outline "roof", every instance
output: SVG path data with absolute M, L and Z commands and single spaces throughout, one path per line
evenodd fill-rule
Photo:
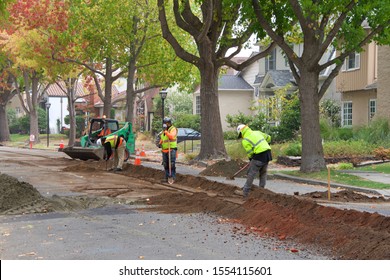
M 50 84 L 49 86 L 46 90 L 46 94 L 47 93 L 49 97 L 66 97 L 66 86 L 64 82 L 63 81 L 59 81 L 61 82 Z M 86 95 L 84 91 L 83 87 L 81 83 L 78 83 L 77 86 L 76 93 L 76 97 L 80 97 Z
M 219 78 L 218 83 L 218 90 L 253 90 L 253 87 L 248 83 L 241 77 L 237 75 L 223 75 Z
M 282 87 L 290 83 L 295 83 L 295 80 L 290 70 L 271 70 L 266 73 L 269 75 L 270 75 L 274 84 L 273 86 Z
M 264 79 L 265 76 L 263 75 L 259 76 L 261 75 L 256 75 L 255 79 L 254 84 L 261 84 Z
M 373 82 L 373 83 L 366 86 L 365 89 L 368 90 L 373 89 L 377 89 L 377 81 Z

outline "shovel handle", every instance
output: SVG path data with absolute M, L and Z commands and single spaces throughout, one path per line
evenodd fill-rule
M 233 175 L 231 178 L 234 178 L 236 176 L 246 168 L 249 166 L 250 162 L 248 162 L 248 163 L 234 174 Z

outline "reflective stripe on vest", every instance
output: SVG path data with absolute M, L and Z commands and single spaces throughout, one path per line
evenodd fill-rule
M 117 135 L 114 135 L 106 138 L 106 142 L 109 142 L 112 148 L 116 148 L 122 144 L 122 137 L 118 137 Z M 118 141 L 119 139 L 119 143 Z
M 252 146 L 252 150 L 251 151 L 247 151 L 247 153 L 248 155 L 254 153 L 255 149 L 261 142 L 265 141 L 265 139 L 264 138 L 260 140 L 256 143 L 252 142 L 251 140 L 247 138 L 243 138 L 243 140 L 245 140 L 249 142 Z

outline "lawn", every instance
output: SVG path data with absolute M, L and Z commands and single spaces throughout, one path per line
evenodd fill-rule
M 50 134 L 49 137 L 49 147 L 47 147 L 47 134 L 40 134 L 40 142 L 38 143 L 34 143 L 33 147 L 39 149 L 50 149 L 57 148 L 62 139 L 66 144 L 68 140 L 67 136 L 63 134 Z M 7 147 L 8 146 L 17 147 L 28 147 L 29 145 L 29 135 L 13 134 L 10 135 L 12 141 L 6 142 Z
M 390 184 L 386 184 L 372 181 L 354 175 L 341 172 L 343 170 L 330 169 L 330 182 L 354 186 L 367 188 L 378 189 L 390 189 Z M 282 173 L 298 177 L 323 181 L 328 182 L 328 170 L 323 170 L 325 171 L 310 173 L 303 173 L 299 171 L 283 171 Z M 390 174 L 390 163 L 384 163 L 382 164 L 376 164 L 368 166 L 356 168 L 352 168 L 351 170 L 358 171 L 379 172 L 387 174 Z

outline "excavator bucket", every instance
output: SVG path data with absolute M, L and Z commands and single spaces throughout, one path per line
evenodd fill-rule
M 62 150 L 62 151 L 68 155 L 70 157 L 74 159 L 87 160 L 93 159 L 94 160 L 99 160 L 103 159 L 104 155 L 104 148 L 102 147 L 90 148 L 92 147 L 87 148 L 79 147 L 67 147 Z

